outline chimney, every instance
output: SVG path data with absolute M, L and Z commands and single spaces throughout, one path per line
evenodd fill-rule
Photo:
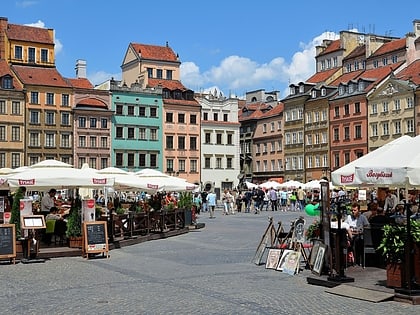
M 82 78 L 86 79 L 87 78 L 86 69 L 86 61 L 84 60 L 78 59 L 80 60 L 77 60 L 75 69 L 76 71 L 76 78 Z

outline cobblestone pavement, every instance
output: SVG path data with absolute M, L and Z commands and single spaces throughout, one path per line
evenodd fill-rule
M 32 264 L 0 265 L 0 302 L 2 314 L 127 314 L 327 314 L 419 314 L 420 307 L 393 301 L 374 303 L 333 295 L 325 292 L 325 287 L 308 285 L 306 279 L 311 273 L 307 270 L 292 276 L 251 263 L 257 246 L 268 223 L 268 216 L 273 215 L 275 224 L 280 220 L 287 226 L 299 213 L 290 213 L 265 211 L 260 214 L 246 213 L 224 216 L 218 210 L 215 219 L 209 219 L 207 213 L 202 213 L 198 221 L 206 224 L 205 228 L 174 237 L 147 242 L 112 250 L 109 259 L 104 258 L 87 260 L 81 257 L 51 259 L 43 263 Z M 314 219 L 307 217 L 308 224 Z

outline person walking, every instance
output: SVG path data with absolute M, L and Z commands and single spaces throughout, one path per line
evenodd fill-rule
M 216 205 L 216 199 L 217 197 L 214 191 L 210 191 L 207 195 L 206 199 L 207 201 L 207 205 L 209 208 L 209 212 L 210 218 L 215 218 L 214 214 Z
M 269 196 L 271 201 L 271 205 L 272 211 L 277 211 L 278 197 L 277 192 L 272 186 L 269 192 Z
M 305 199 L 306 195 L 305 192 L 301 186 L 299 186 L 297 193 L 297 201 L 299 204 L 300 211 L 303 211 L 305 207 Z
M 202 191 L 201 194 L 202 207 L 202 211 L 204 212 L 208 211 L 207 206 L 207 197 L 208 193 L 206 191 Z

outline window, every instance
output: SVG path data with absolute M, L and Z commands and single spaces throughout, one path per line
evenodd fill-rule
M 55 147 L 55 134 L 53 133 L 47 133 L 45 136 L 45 147 L 49 147 L 50 148 Z
M 388 60 L 387 57 L 384 57 L 383 60 L 383 64 L 384 66 L 388 64 Z
M 69 126 L 70 124 L 70 114 L 67 112 L 63 112 L 61 115 L 61 124 L 65 126 Z
M 4 100 L 0 100 L 0 114 L 6 114 L 6 102 Z
M 218 113 L 213 113 L 213 119 L 214 121 L 218 121 Z
M 106 129 L 107 128 L 107 124 L 108 120 L 105 118 L 101 118 L 101 127 L 102 129 Z
M 346 152 L 345 154 L 344 152 L 344 163 L 346 164 L 350 163 L 350 153 Z
M 350 109 L 349 104 L 345 104 L 344 107 L 344 115 L 350 115 Z
M 372 104 L 372 109 L 371 113 L 373 114 L 377 114 L 378 110 L 377 108 L 377 104 L 375 103 L 376 104 Z
M 172 159 L 167 159 L 166 161 L 167 171 L 169 172 L 173 172 L 174 170 L 174 160 Z
M 339 130 L 338 128 L 334 128 L 333 133 L 334 141 L 339 141 Z
M 127 130 L 127 135 L 128 139 L 134 139 L 134 135 L 135 129 L 132 127 L 128 127 Z
M 97 124 L 97 118 L 92 118 L 94 117 L 90 118 L 90 128 L 96 128 Z
M 407 100 L 407 108 L 413 108 L 414 104 L 413 98 L 412 97 L 408 97 Z
M 156 168 L 157 166 L 157 154 L 150 154 L 150 167 L 152 168 Z
M 21 166 L 20 159 L 20 154 L 18 153 L 12 153 L 12 168 L 17 168 Z
M 206 112 L 204 113 L 203 114 L 203 120 L 206 121 L 208 120 L 208 113 Z
M 20 141 L 20 127 L 18 126 L 12 126 L 12 141 Z
M 86 147 L 86 136 L 79 136 L 79 147 L 83 147 L 82 148 Z
M 216 144 L 220 145 L 221 143 L 222 145 L 222 135 L 221 133 L 217 133 L 216 136 Z
M 117 166 L 122 167 L 123 165 L 123 153 L 116 153 L 116 166 L 119 167 Z
M 128 153 L 127 156 L 127 166 L 130 167 L 134 167 L 134 153 Z
M 12 115 L 20 115 L 21 113 L 21 109 L 20 102 L 14 101 L 12 101 Z
M 101 158 L 101 162 L 100 160 L 101 166 L 100 164 L 101 169 L 107 168 L 108 166 L 108 158 Z
M 383 135 L 389 135 L 389 127 L 388 122 L 384 122 L 383 124 L 382 122 Z
M 185 114 L 183 113 L 178 113 L 178 123 L 185 123 Z
M 156 74 L 156 78 L 158 79 L 162 79 L 163 77 L 163 73 L 162 69 L 157 69 Z
M 173 140 L 173 136 L 166 136 L 166 149 L 173 149 L 174 147 Z
M 196 124 L 197 122 L 197 115 L 193 114 L 190 114 L 190 124 Z
M 178 162 L 179 170 L 181 172 L 185 172 L 185 169 L 186 161 L 182 159 L 181 158 Z
M 90 136 L 90 148 L 96 148 L 97 146 L 97 137 L 95 136 Z
M 355 105 L 355 113 L 361 113 L 360 104 L 360 102 L 356 102 Z
M 232 145 L 233 143 L 233 134 L 227 134 L 227 143 L 228 145 Z
M 232 161 L 233 161 L 232 157 L 227 157 L 226 160 L 226 168 L 231 169 L 233 168 L 233 164 Z
M 48 50 L 46 49 L 41 49 L 41 62 L 46 63 L 48 62 Z
M 222 158 L 220 157 L 216 157 L 216 164 L 215 168 L 217 169 L 221 169 L 222 167 Z
M 209 133 L 205 133 L 205 144 L 210 144 L 211 142 L 211 134 Z
M 139 108 L 139 116 L 141 117 L 145 117 L 146 115 L 146 108 L 142 106 L 140 107 Z M 134 115 L 134 106 L 133 109 L 133 114 L 131 115 Z
M 376 136 L 374 137 L 378 136 L 378 125 L 376 124 L 372 124 L 371 127 L 371 132 L 372 136 Z
M 148 78 L 153 78 L 153 68 L 147 68 Z
M 32 147 L 39 147 L 40 145 L 40 136 L 39 132 L 30 132 L 29 135 L 29 146 Z
M 185 137 L 183 136 L 178 136 L 178 149 L 184 150 L 185 148 Z
M 96 169 L 96 157 L 93 157 L 89 158 L 89 167 L 92 168 Z
M 29 47 L 28 50 L 28 62 L 31 63 L 35 63 L 35 48 L 31 47 Z
M 121 105 L 116 105 L 116 114 L 119 115 L 123 115 L 123 106 Z
M 205 165 L 204 167 L 208 169 L 211 168 L 211 161 L 210 157 L 205 157 Z
M 267 131 L 267 125 L 265 124 L 263 124 L 262 129 L 263 129 L 263 133 L 266 133 Z
M 361 125 L 356 125 L 355 128 L 355 138 L 357 139 L 361 139 L 362 137 L 362 129 Z
M 139 166 L 142 167 L 146 167 L 146 154 L 142 153 L 140 153 L 139 156 Z
M 0 126 L 0 141 L 5 141 L 6 139 L 6 127 L 4 126 Z
M 156 141 L 158 137 L 157 136 L 157 129 L 155 128 L 151 128 L 150 131 L 150 140 L 155 141 Z
M 166 79 L 168 80 L 172 80 L 172 75 L 173 71 L 171 70 L 166 70 Z
M 69 94 L 62 94 L 62 104 L 60 104 L 64 107 L 68 107 L 69 105 Z
M 38 92 L 31 92 L 30 95 L 31 95 L 30 98 L 30 103 L 33 104 L 39 104 Z
M 394 128 L 395 130 L 394 129 L 395 134 L 401 134 L 401 123 L 400 121 L 396 121 L 394 124 Z
M 339 108 L 337 105 L 334 109 L 334 117 L 339 117 L 340 116 L 339 112 Z
M 190 139 L 190 150 L 197 150 L 197 137 L 193 136 L 191 136 Z
M 14 55 L 15 53 L 14 58 L 17 59 L 22 60 L 23 58 L 22 50 L 22 46 L 15 46 L 14 51 Z
M 79 128 L 86 128 L 86 117 L 79 117 L 78 122 L 79 120 Z
M 173 113 L 166 113 L 166 122 L 173 122 Z
M 150 110 L 150 117 L 157 117 L 157 108 L 153 107 L 151 107 Z
M 146 140 L 146 128 L 142 127 L 140 127 L 139 130 L 139 139 L 142 140 Z
M 129 116 L 133 116 L 135 115 L 135 111 L 134 106 L 130 105 L 128 106 L 127 107 L 127 115 Z
M 101 148 L 107 148 L 108 146 L 108 144 L 107 137 L 103 136 L 102 138 L 101 136 Z
M 55 113 L 50 111 L 51 112 L 46 112 L 45 120 L 45 124 L 50 125 L 54 125 L 55 123 Z
M 223 116 L 223 121 L 226 122 L 228 121 L 228 114 L 224 113 Z
M 190 172 L 192 172 L 196 173 L 198 168 L 197 166 L 198 164 L 197 160 L 190 160 Z
M 116 127 L 116 138 L 121 139 L 123 138 L 123 127 Z
M 401 109 L 400 100 L 401 99 L 397 99 L 395 100 L 394 101 L 394 110 L 399 110 Z
M 68 134 L 62 134 L 61 137 L 61 147 L 66 148 L 70 148 L 70 135 Z
M 7 76 L 3 77 L 1 82 L 2 88 L 7 89 L 12 89 L 13 87 L 12 81 L 13 83 L 13 81 L 11 77 L 10 76 Z
M 388 106 L 388 102 L 386 101 L 384 101 L 382 105 L 383 105 L 383 113 L 387 113 L 389 111 Z
M 414 132 L 414 119 L 410 119 L 409 120 L 408 119 L 406 123 L 407 125 L 407 132 Z

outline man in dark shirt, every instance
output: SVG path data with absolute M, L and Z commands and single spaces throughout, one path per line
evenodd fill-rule
M 391 220 L 388 216 L 385 215 L 384 210 L 383 208 L 379 207 L 377 207 L 377 213 L 375 216 L 371 217 L 369 221 L 371 228 L 371 234 L 373 247 L 376 249 L 380 245 L 383 235 L 383 226 L 389 224 L 390 224 Z M 384 267 L 385 263 L 384 259 L 380 253 L 376 253 L 375 256 L 375 263 L 380 267 Z

